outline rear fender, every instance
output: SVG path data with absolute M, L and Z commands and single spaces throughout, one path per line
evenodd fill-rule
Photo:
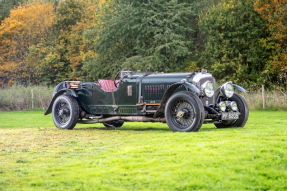
M 68 93 L 74 97 L 78 97 L 78 96 L 73 90 L 69 89 L 62 89 L 56 93 L 53 97 L 49 105 L 49 106 L 44 115 L 47 115 L 51 113 L 52 111 L 53 104 L 56 99 L 56 98 L 65 93 Z
M 164 114 L 164 109 L 167 101 L 176 89 L 177 88 L 182 85 L 188 90 L 189 89 L 194 92 L 199 94 L 200 92 L 200 90 L 194 85 L 188 82 L 182 81 L 184 82 L 180 82 L 172 84 L 167 90 L 164 95 L 162 99 L 159 107 L 153 117 L 157 117 L 161 115 L 163 112 Z

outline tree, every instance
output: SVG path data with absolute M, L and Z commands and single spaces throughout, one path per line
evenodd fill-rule
M 82 80 L 85 76 L 85 72 L 82 68 L 84 59 L 87 55 L 95 53 L 89 50 L 84 38 L 84 33 L 86 29 L 90 28 L 95 21 L 96 17 L 95 11 L 98 5 L 96 1 L 74 0 L 67 0 L 63 1 L 60 1 L 56 10 L 55 23 L 52 27 L 51 34 L 51 38 L 42 44 L 38 44 L 30 48 L 30 62 L 37 62 L 39 66 L 43 66 L 39 71 L 42 77 L 41 82 L 48 84 L 58 83 L 65 80 Z
M 270 54 L 265 48 L 263 48 L 260 39 L 264 38 L 268 35 L 265 30 L 266 22 L 261 18 L 259 14 L 254 11 L 253 0 L 232 0 L 228 1 L 226 0 L 210 9 L 207 13 L 200 16 L 199 24 L 201 33 L 206 36 L 205 45 L 205 49 L 202 53 L 201 57 L 197 64 L 210 70 L 217 78 L 225 80 L 231 80 L 236 83 L 240 82 L 253 83 L 262 83 L 262 71 L 264 70 L 265 64 L 269 58 Z
M 90 44 L 95 47 L 97 54 L 86 62 L 86 67 L 89 72 L 90 79 L 105 78 L 110 78 L 119 70 L 123 68 L 128 68 L 132 70 L 144 70 L 148 67 L 155 71 L 165 71 L 163 72 L 179 71 L 183 69 L 183 62 L 187 56 L 191 53 L 190 50 L 193 46 L 193 30 L 190 23 L 196 19 L 194 13 L 190 4 L 182 3 L 176 0 L 160 0 L 154 1 L 140 0 L 134 1 L 130 0 L 122 1 L 117 0 L 105 9 L 104 14 L 100 19 L 101 24 L 87 31 L 85 37 Z M 97 40 L 93 36 L 98 36 Z
M 199 16 L 203 14 L 205 14 L 213 7 L 217 5 L 222 1 L 220 0 L 203 0 L 199 1 L 195 0 L 182 0 L 185 2 L 191 4 L 191 6 L 195 13 L 195 15 L 193 20 L 190 24 L 191 27 L 194 31 L 193 42 L 194 46 L 191 50 L 191 54 L 185 59 L 183 64 L 185 67 L 184 71 L 188 72 L 197 71 L 201 68 L 197 66 L 197 62 L 200 58 L 201 54 L 204 50 L 205 40 L 204 42 L 205 36 L 206 35 L 203 35 L 199 29 Z
M 11 84 L 17 82 L 27 83 L 30 81 L 36 80 L 38 77 L 35 71 L 36 71 L 37 66 L 32 63 L 30 66 L 27 62 L 27 58 L 28 52 L 30 47 L 36 44 L 43 42 L 48 38 L 49 34 L 49 30 L 53 23 L 53 7 L 50 3 L 44 4 L 39 3 L 28 3 L 22 6 L 21 5 L 15 9 L 11 10 L 10 16 L 3 20 L 0 27 L 0 81 L 1 85 L 5 84 Z
M 287 86 L 287 24 L 286 26 L 287 20 L 287 0 L 256 0 L 254 5 L 256 10 L 262 17 L 264 20 L 268 21 L 267 26 L 270 33 L 271 37 L 265 39 L 267 45 L 275 45 L 276 49 L 273 53 L 273 58 L 268 64 L 268 68 L 273 74 L 277 75 L 281 73 L 281 75 L 284 79 Z
M 21 4 L 22 4 L 27 1 L 25 0 L 1 0 L 0 3 L 0 25 L 2 21 L 3 20 L 7 17 L 9 16 L 10 12 L 11 9 L 15 9 L 16 8 Z

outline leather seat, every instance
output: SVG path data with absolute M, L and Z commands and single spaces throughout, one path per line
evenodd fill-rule
M 99 79 L 98 81 L 98 85 L 105 91 L 112 91 L 111 87 L 111 83 L 112 83 L 113 91 L 117 90 L 117 88 L 114 84 L 114 81 L 112 80 L 105 80 Z

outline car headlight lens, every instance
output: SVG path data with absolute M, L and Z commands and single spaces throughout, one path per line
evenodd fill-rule
M 219 105 L 219 110 L 223 112 L 226 110 L 226 103 L 224 102 L 220 102 Z
M 231 82 L 229 82 L 225 83 L 223 86 L 222 84 L 220 91 L 221 89 L 221 92 L 225 97 L 230 98 L 233 96 L 234 92 L 234 88 Z
M 212 97 L 214 94 L 214 86 L 212 82 L 208 81 L 204 83 L 201 87 L 205 96 L 210 97 Z
M 235 101 L 231 101 L 228 106 L 229 106 L 229 108 L 233 111 L 238 111 L 237 103 Z

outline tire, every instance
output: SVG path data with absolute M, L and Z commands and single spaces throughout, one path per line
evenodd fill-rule
M 55 88 L 53 92 L 53 96 L 59 91 L 64 88 L 63 84 L 65 83 L 63 82 L 62 82 L 58 84 Z
M 60 129 L 73 129 L 75 126 L 79 118 L 79 107 L 77 102 L 75 98 L 71 96 L 65 95 L 59 95 L 61 96 L 57 97 L 53 105 L 52 111 L 52 115 L 55 126 Z
M 124 121 L 122 120 L 117 120 L 117 121 L 103 122 L 104 126 L 108 128 L 121 127 L 124 123 Z
M 220 123 L 214 123 L 217 128 L 222 128 L 239 127 L 244 127 L 248 119 L 249 115 L 249 111 L 248 106 L 245 100 L 239 95 L 235 93 L 234 94 L 231 98 L 228 98 L 228 102 L 229 101 L 234 101 L 236 102 L 238 107 L 238 111 L 241 113 L 239 117 L 239 119 L 235 120 L 224 120 Z M 227 100 L 227 99 L 223 100 L 223 101 Z
M 184 91 L 176 93 L 170 97 L 166 105 L 165 110 L 165 116 L 167 124 L 172 131 L 189 132 L 194 132 L 198 131 L 201 127 L 204 121 L 205 114 L 204 113 L 204 108 L 202 103 L 198 97 L 190 92 Z M 182 111 L 184 112 L 183 116 L 177 116 L 181 110 Z

